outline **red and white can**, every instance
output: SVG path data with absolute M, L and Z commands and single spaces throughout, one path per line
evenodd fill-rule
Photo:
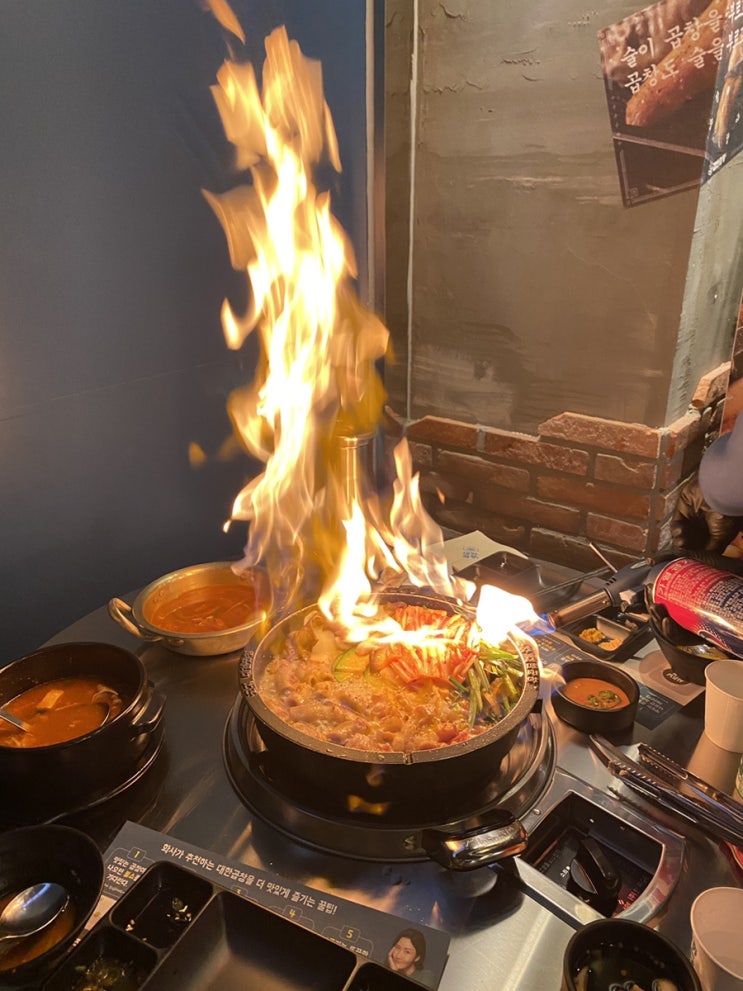
M 664 606 L 673 620 L 685 629 L 743 659 L 743 577 L 726 572 L 688 558 L 680 558 L 670 562 L 651 575 L 650 589 L 654 603 Z

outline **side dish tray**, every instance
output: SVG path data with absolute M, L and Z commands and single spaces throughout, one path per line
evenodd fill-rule
M 585 652 L 606 661 L 622 662 L 635 655 L 639 648 L 648 643 L 652 636 L 649 622 L 630 613 L 624 613 L 614 608 L 607 609 L 566 625 L 558 630 Z
M 135 991 L 251 991 L 298 991 L 310 986 L 318 991 L 402 991 L 421 986 L 298 923 L 262 907 L 183 868 L 167 862 L 157 862 L 134 883 L 41 986 L 43 991 L 75 991 L 79 988 L 109 987 L 112 974 L 119 973 L 122 986 Z

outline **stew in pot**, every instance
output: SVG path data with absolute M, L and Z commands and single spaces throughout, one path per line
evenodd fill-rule
M 478 624 L 460 614 L 395 601 L 383 607 L 404 631 L 427 634 L 423 643 L 367 641 L 353 646 L 339 637 L 319 610 L 310 611 L 302 627 L 288 635 L 278 656 L 272 657 L 257 680 L 260 696 L 266 705 L 289 726 L 319 740 L 358 750 L 382 752 L 414 752 L 464 742 L 488 730 L 511 710 L 523 691 L 524 669 L 518 653 L 510 646 L 493 646 L 480 639 Z
M 99 728 L 103 722 L 115 718 L 123 709 L 123 701 L 118 693 L 95 678 L 69 677 L 41 683 L 21 693 L 2 705 L 8 712 L 20 718 L 31 727 L 28 731 L 18 729 L 0 719 L 0 747 L 29 748 L 54 745 L 83 736 Z
M 158 629 L 181 634 L 212 633 L 240 627 L 249 623 L 266 604 L 266 596 L 260 594 L 260 590 L 247 585 L 223 584 L 211 584 L 188 589 L 172 598 L 168 598 L 145 609 L 146 620 Z

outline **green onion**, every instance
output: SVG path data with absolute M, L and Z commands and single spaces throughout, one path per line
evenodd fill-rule
M 517 688 L 514 684 L 509 673 L 505 671 L 503 671 L 502 678 L 507 690 L 508 697 L 512 699 L 516 697 L 519 693 Z
M 524 668 L 519 654 L 481 641 L 478 653 L 463 682 L 450 675 L 448 680 L 451 685 L 468 702 L 468 724 L 471 728 L 478 718 L 491 722 L 497 722 L 509 712 L 520 695 Z
M 468 719 L 469 725 L 472 726 L 478 714 L 483 709 L 483 701 L 479 681 L 477 674 L 471 667 L 468 673 L 468 679 L 470 691 L 470 700 Z
M 481 643 L 479 651 L 481 657 L 486 660 L 506 660 L 517 661 L 517 656 L 512 652 Z
M 470 728 L 474 725 L 478 712 L 477 702 L 474 693 L 470 693 L 469 699 L 468 718 L 468 725 Z

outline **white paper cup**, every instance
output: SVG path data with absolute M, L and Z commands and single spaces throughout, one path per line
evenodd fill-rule
M 730 794 L 734 793 L 736 777 L 741 760 L 738 753 L 724 750 L 717 746 L 704 731 L 699 737 L 696 747 L 689 759 L 687 765 L 689 771 L 706 780 L 720 790 Z
M 721 660 L 710 663 L 705 670 L 706 688 L 705 711 L 705 731 L 713 743 L 725 750 L 743 754 L 743 660 Z
M 741 991 L 743 987 L 743 940 L 741 936 L 741 919 L 743 915 L 743 888 L 727 887 L 715 887 L 703 891 L 692 904 L 690 915 L 692 938 L 690 958 L 705 991 Z

